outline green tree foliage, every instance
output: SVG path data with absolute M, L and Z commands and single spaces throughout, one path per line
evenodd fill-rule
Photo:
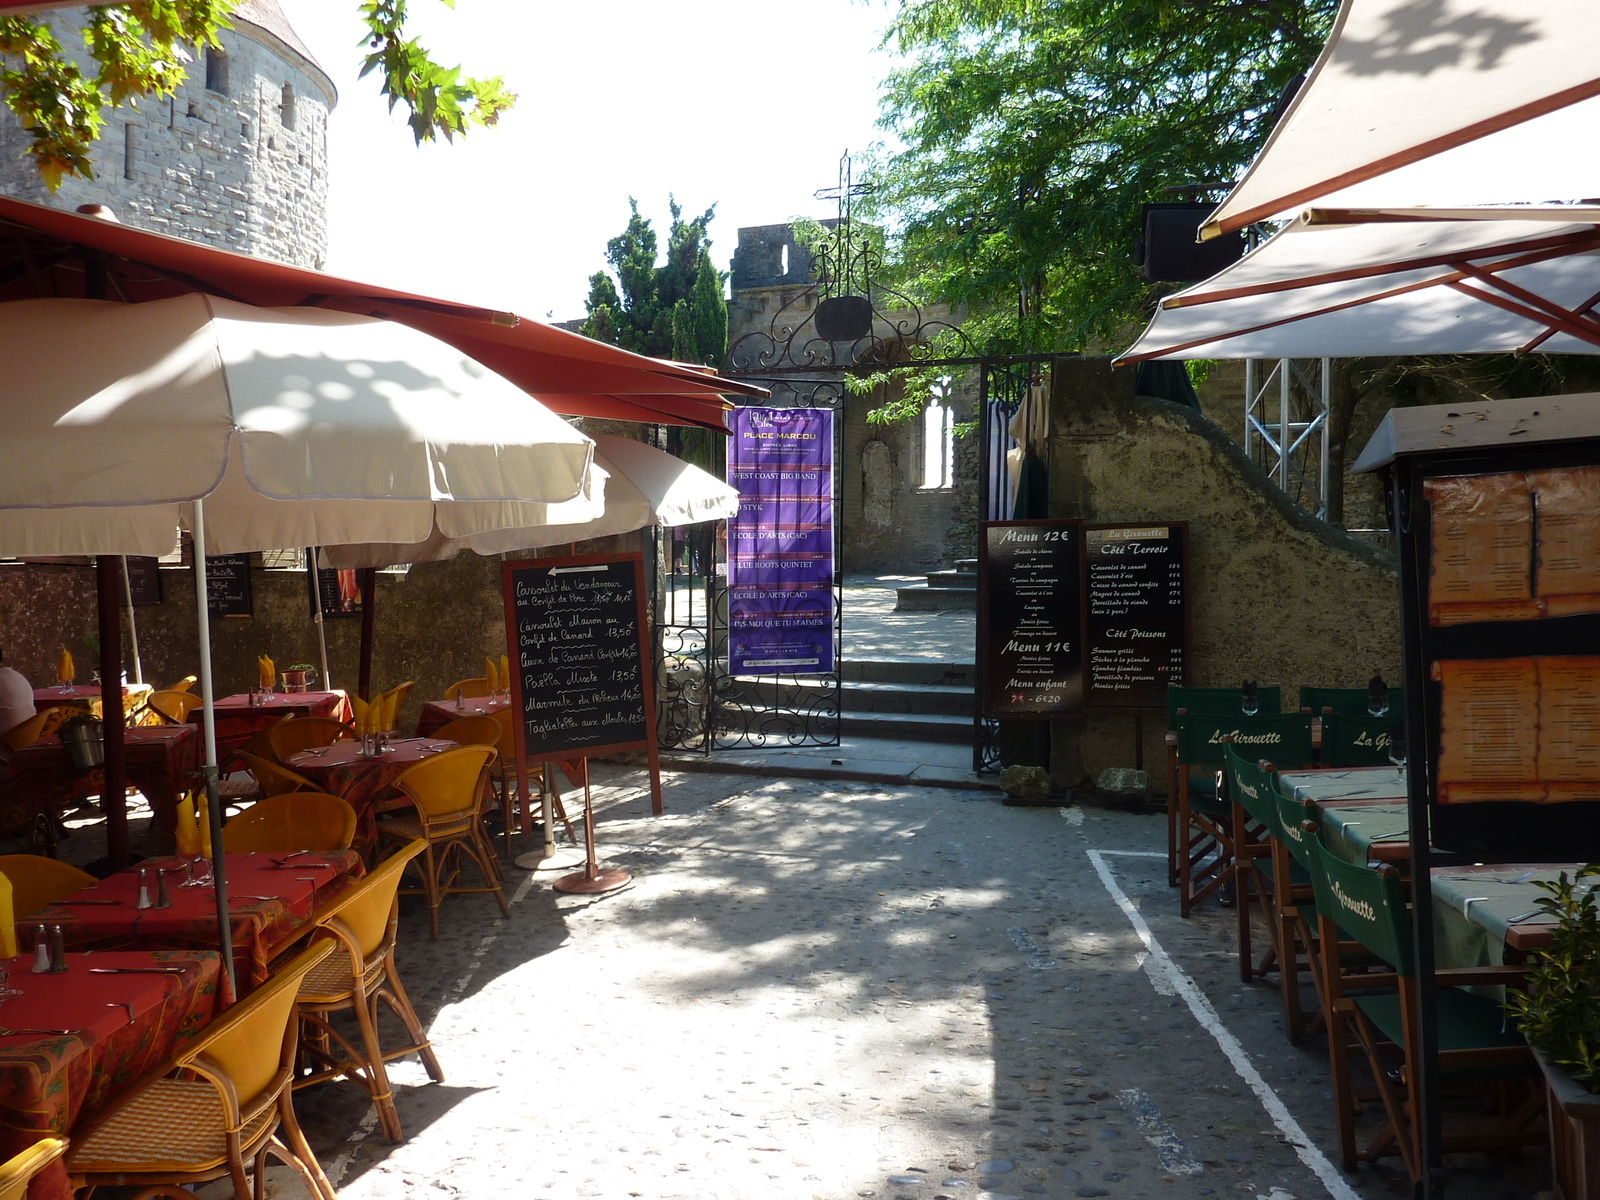
M 104 109 L 143 98 L 169 96 L 183 82 L 194 47 L 217 46 L 217 32 L 231 27 L 227 18 L 239 0 L 131 0 L 125 3 L 90 8 L 82 36 L 92 66 L 86 73 L 61 43 L 48 23 L 28 15 L 0 16 L 0 99 L 15 113 L 31 139 L 29 152 L 43 181 L 53 192 L 67 174 L 93 179 L 88 153 L 104 125 Z M 404 102 L 415 141 L 450 140 L 473 125 L 492 125 L 516 100 L 499 77 L 482 80 L 463 76 L 460 67 L 443 68 L 416 39 L 406 37 L 407 0 L 364 0 L 357 6 L 367 29 L 363 76 L 378 71 L 391 109 Z
M 886 82 L 881 121 L 905 146 L 871 166 L 872 210 L 896 224 L 900 281 L 925 298 L 969 307 L 968 332 L 986 352 L 1077 350 L 1118 338 L 1147 315 L 1155 297 L 1133 260 L 1142 202 L 1173 198 L 1164 188 L 1234 179 L 1264 139 L 1285 86 L 1312 62 L 1327 34 L 1338 0 L 904 0 L 885 38 L 907 60 Z
M 706 234 L 716 206 L 685 222 L 680 204 L 669 197 L 672 218 L 664 263 L 660 261 L 658 236 L 650 221 L 640 215 L 636 200 L 630 198 L 631 215 L 625 231 L 607 243 L 606 260 L 611 269 L 591 275 L 584 334 L 647 355 L 719 367 L 727 349 L 728 313 L 723 297 L 724 274 L 718 271 L 710 258 L 710 242 Z

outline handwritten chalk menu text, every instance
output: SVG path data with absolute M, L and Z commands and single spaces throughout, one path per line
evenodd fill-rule
M 205 556 L 208 610 L 213 616 L 249 618 L 253 615 L 249 554 Z
M 1084 526 L 1087 623 L 1087 705 L 1098 709 L 1165 709 L 1167 686 L 1184 684 L 1187 643 L 1187 615 L 1185 589 L 1187 553 L 1187 526 L 1180 524 L 1144 526 Z
M 650 685 L 645 653 L 641 558 L 640 554 L 540 559 L 504 564 L 503 576 L 516 705 L 521 714 L 525 758 L 535 761 L 645 747 L 652 733 Z
M 1083 711 L 1083 659 L 1079 523 L 1075 521 L 1018 521 L 983 523 L 980 540 L 980 638 L 984 639 L 983 712 L 989 718 L 1055 716 Z

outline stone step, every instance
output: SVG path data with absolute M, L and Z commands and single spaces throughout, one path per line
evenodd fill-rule
M 974 702 L 974 690 L 970 680 L 964 684 L 940 684 L 845 680 L 842 685 L 841 707 L 852 712 L 883 714 L 971 715 Z M 734 685 L 740 700 L 755 704 L 771 704 L 777 696 L 785 707 L 815 711 L 815 706 L 828 703 L 832 685 L 785 680 L 779 685 L 768 679 Z
M 941 570 L 926 574 L 927 586 L 931 588 L 956 588 L 977 589 L 978 574 L 951 570 Z
M 966 559 L 956 559 L 954 565 L 956 570 L 965 573 L 975 574 L 978 572 L 979 560 L 975 558 L 968 558 Z
M 978 597 L 975 587 L 949 587 L 912 586 L 896 589 L 897 597 L 896 612 L 926 611 L 976 611 Z
M 938 659 L 907 659 L 847 660 L 840 664 L 841 676 L 848 684 L 858 681 L 871 682 L 950 685 L 973 687 L 976 679 L 975 663 L 969 662 L 943 662 Z
M 973 735 L 973 721 L 970 711 L 965 715 L 922 713 L 898 713 L 864 712 L 848 707 L 841 715 L 840 730 L 845 736 L 874 737 L 947 743 L 970 743 Z

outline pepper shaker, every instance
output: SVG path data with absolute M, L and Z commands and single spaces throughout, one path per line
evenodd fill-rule
M 157 868 L 157 894 L 154 907 L 160 909 L 169 908 L 172 904 L 169 895 L 165 877 L 167 873 L 164 868 Z
M 50 963 L 47 973 L 53 974 L 64 973 L 68 971 L 65 955 L 63 930 L 61 925 L 57 924 L 50 927 L 49 940 Z
M 34 951 L 34 961 L 31 969 L 32 973 L 48 973 L 51 968 L 50 954 L 47 931 L 45 925 L 41 924 L 36 927 Z
M 135 908 L 141 910 L 145 910 L 154 907 L 149 891 L 148 872 L 146 868 L 140 867 L 138 871 L 138 895 Z

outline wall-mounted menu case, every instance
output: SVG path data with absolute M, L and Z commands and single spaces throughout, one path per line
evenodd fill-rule
M 1146 525 L 1085 525 L 1084 534 L 1086 645 L 1086 706 L 1091 708 L 1164 712 L 1168 685 L 1184 684 L 1189 640 L 1187 596 L 1188 526 L 1180 523 Z

